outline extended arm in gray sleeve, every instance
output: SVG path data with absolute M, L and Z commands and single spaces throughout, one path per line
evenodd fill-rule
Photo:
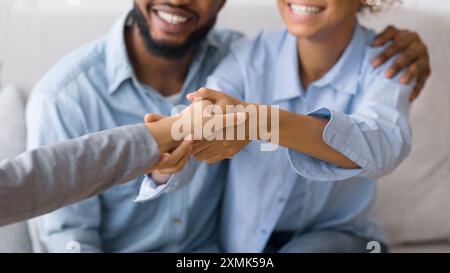
M 156 163 L 159 157 L 159 150 L 156 142 L 145 125 L 132 125 L 93 134 L 80 138 L 54 145 L 43 147 L 23 154 L 15 159 L 0 162 L 0 226 L 32 218 L 52 211 L 98 194 L 110 187 L 130 180 L 143 174 L 145 169 Z

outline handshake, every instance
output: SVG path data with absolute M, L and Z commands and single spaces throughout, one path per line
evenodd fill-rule
M 152 175 L 153 180 L 158 183 L 165 183 L 170 175 L 181 171 L 193 155 L 196 159 L 212 164 L 232 157 L 250 143 L 249 125 L 248 120 L 249 113 L 248 109 L 250 105 L 223 93 L 204 88 L 196 92 L 189 94 L 187 98 L 193 103 L 179 114 L 168 117 L 155 114 L 146 114 L 145 123 L 156 140 L 161 154 L 159 163 L 147 171 Z

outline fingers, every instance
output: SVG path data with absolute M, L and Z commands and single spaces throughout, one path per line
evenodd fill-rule
M 417 67 L 412 69 L 417 69 L 417 74 L 421 74 L 425 72 L 429 67 L 429 60 L 427 48 L 424 44 L 417 44 L 410 47 L 401 54 L 396 60 L 392 67 L 387 71 L 392 70 L 390 76 L 392 77 L 396 75 L 400 71 L 415 63 Z
M 210 89 L 206 88 L 202 88 L 197 91 L 189 94 L 188 93 L 187 98 L 188 100 L 193 101 L 199 99 L 209 100 L 214 103 L 216 103 L 219 99 L 222 94 L 223 93 Z
M 398 63 L 400 69 L 409 64 L 416 59 L 417 54 L 414 52 L 414 48 L 407 48 L 410 43 L 411 35 L 405 34 L 410 38 L 402 38 L 401 34 L 397 39 L 396 37 L 395 43 L 386 48 L 384 51 L 373 60 L 372 65 L 376 68 L 380 66 L 386 62 L 390 59 L 395 55 L 403 51 L 403 53 L 396 59 L 401 63 Z M 395 70 L 389 72 L 389 77 L 393 77 L 398 71 L 398 69 L 393 69 Z M 400 66 L 403 64 L 405 66 Z
M 151 173 L 151 178 L 159 185 L 167 183 L 171 176 L 172 175 L 166 174 L 162 174 L 160 171 L 156 170 Z
M 243 112 L 235 112 L 237 113 L 233 113 L 222 115 L 215 115 L 212 117 L 214 124 L 220 125 L 222 126 L 215 126 L 214 129 L 214 135 L 215 135 L 220 132 L 224 129 L 230 127 L 236 127 L 240 125 L 245 123 L 247 119 L 247 113 Z M 206 140 L 207 138 L 212 136 L 205 136 Z
M 408 31 L 397 31 L 393 38 L 390 40 L 394 43 L 389 46 L 380 54 L 373 60 L 372 65 L 376 68 L 380 66 L 386 62 L 390 59 L 395 55 L 403 51 L 403 58 L 411 59 L 409 63 L 405 64 L 407 65 L 411 62 L 413 62 L 419 54 L 414 51 L 418 46 L 422 44 L 420 38 L 416 33 Z M 391 77 L 395 76 L 397 70 L 395 70 L 390 73 Z M 399 68 L 404 68 L 403 66 Z
M 174 174 L 180 172 L 189 161 L 191 157 L 191 152 L 187 153 L 177 162 L 175 166 L 171 168 L 164 169 L 158 170 L 163 174 Z
M 195 155 L 206 149 L 212 145 L 213 145 L 214 142 L 210 141 L 200 141 L 198 144 L 194 145 L 192 149 L 192 153 Z
M 377 36 L 372 45 L 375 47 L 377 47 L 381 46 L 385 44 L 389 41 L 393 40 L 393 39 L 398 32 L 398 31 L 394 26 L 390 25 L 381 33 Z
M 410 56 L 416 56 L 411 58 L 411 62 L 409 63 L 412 63 L 408 69 L 409 70 L 413 70 L 409 72 L 413 72 L 416 73 L 416 76 L 422 75 L 427 76 L 424 78 L 428 78 L 431 69 L 430 68 L 430 63 L 428 54 L 428 50 L 424 44 L 420 44 L 409 49 L 407 54 Z M 406 76 L 405 79 L 402 79 L 402 82 L 410 82 L 410 81 L 416 77 L 411 78 L 410 76 L 407 80 Z
M 426 84 L 426 82 L 428 78 L 431 73 L 431 71 L 429 72 L 418 76 L 417 83 L 409 99 L 410 99 L 410 102 L 412 102 L 416 100 L 419 96 L 424 88 Z
M 415 57 L 411 56 L 406 52 L 399 56 L 391 66 L 385 73 L 386 77 L 391 78 L 395 77 L 398 73 L 409 65 L 414 61 L 415 61 Z
M 212 145 L 193 155 L 199 161 L 208 161 L 209 159 L 221 156 L 222 158 L 223 159 L 228 157 L 228 152 L 223 152 L 223 146 L 222 148 L 223 143 L 216 145 Z
M 189 159 L 192 153 L 193 136 L 189 135 L 173 152 L 169 154 L 167 153 L 162 155 L 159 163 L 158 164 L 158 169 L 161 173 L 166 174 L 174 173 L 178 172 L 182 169 Z
M 212 165 L 210 164 L 214 164 L 224 160 L 228 158 L 221 156 L 223 155 L 216 155 L 218 156 L 213 156 L 213 157 L 208 159 L 207 161 L 206 159 L 206 163 Z
M 406 72 L 403 74 L 400 80 L 400 83 L 405 84 L 410 84 L 418 75 L 419 74 L 418 65 L 417 63 L 412 63 L 414 64 L 410 65 Z
M 245 123 L 247 119 L 247 113 L 245 112 L 235 112 L 237 113 L 233 113 L 222 115 L 222 117 L 218 116 L 217 119 L 218 119 L 222 118 L 224 126 L 224 128 L 217 128 L 216 132 L 225 128 L 229 127 L 233 127 L 238 126 Z
M 421 92 L 424 86 L 424 83 L 420 83 L 420 84 L 418 83 L 414 89 L 412 93 L 409 98 L 410 103 L 414 102 L 417 99 Z
M 151 113 L 145 115 L 144 120 L 145 123 L 149 123 L 157 121 L 165 118 L 165 116 L 157 114 Z
M 399 49 L 397 44 L 392 44 L 392 45 L 388 47 L 381 53 L 372 61 L 372 65 L 375 69 L 383 64 L 398 52 Z

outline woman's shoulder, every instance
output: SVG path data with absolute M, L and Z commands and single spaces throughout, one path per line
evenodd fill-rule
M 398 55 L 395 55 L 385 62 L 385 63 L 378 67 L 374 67 L 372 64 L 374 59 L 384 52 L 388 47 L 392 45 L 392 42 L 388 42 L 388 43 L 382 46 L 377 47 L 373 46 L 373 42 L 377 35 L 376 31 L 370 28 L 361 25 L 361 30 L 363 31 L 365 40 L 365 45 L 364 58 L 361 71 L 362 74 L 365 75 L 364 79 L 371 81 L 375 78 L 380 77 L 388 80 L 385 76 L 385 72 L 393 65 Z M 393 82 L 399 82 L 400 74 L 395 78 L 389 80 Z

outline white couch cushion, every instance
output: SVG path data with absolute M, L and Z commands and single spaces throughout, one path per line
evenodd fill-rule
M 445 240 L 450 238 L 450 90 L 450 52 L 448 48 L 450 37 L 448 33 L 450 26 L 450 10 L 433 11 L 405 9 L 394 9 L 375 16 L 369 16 L 365 18 L 366 23 L 379 29 L 389 24 L 418 31 L 427 44 L 431 55 L 433 74 L 420 98 L 414 103 L 411 115 L 411 120 L 414 137 L 412 153 L 402 165 L 393 173 L 380 181 L 376 212 L 379 216 L 385 228 L 387 237 L 391 244 L 410 242 Z
M 1 128 L 0 141 L 0 160 L 17 156 L 25 150 L 26 133 L 24 117 L 25 98 L 23 94 L 13 87 L 9 87 L 2 90 L 0 90 L 0 124 Z M 1 228 L 0 229 L 0 252 L 31 252 L 31 243 L 29 237 L 28 229 L 26 223 L 19 223 L 17 224 Z

